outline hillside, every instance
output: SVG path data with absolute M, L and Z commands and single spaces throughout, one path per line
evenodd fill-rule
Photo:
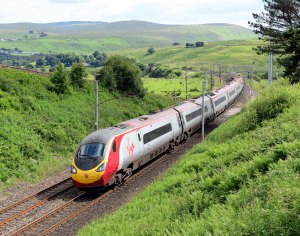
M 78 236 L 100 235 L 119 236 L 126 235 L 299 235 L 300 231 L 300 191 L 298 187 L 300 178 L 300 114 L 299 107 L 300 103 L 299 84 L 291 86 L 282 81 L 265 90 L 253 101 L 243 108 L 241 112 L 231 117 L 217 129 L 208 135 L 204 142 L 198 145 L 181 157 L 174 166 L 169 169 L 166 174 L 159 176 L 156 181 L 142 189 L 137 193 L 125 204 L 111 214 L 92 222 L 78 232 Z
M 62 168 L 70 165 L 73 156 L 78 144 L 83 138 L 94 130 L 94 101 L 95 97 L 94 90 L 94 83 L 86 82 L 86 87 L 83 89 L 78 89 L 69 83 L 69 90 L 68 94 L 62 94 L 58 95 L 51 91 L 52 84 L 49 78 L 11 69 L 0 69 L 0 154 L 0 196 L 3 190 L 18 181 L 37 182 Z M 173 104 L 171 97 L 163 97 L 159 95 L 151 94 L 146 94 L 143 100 L 137 99 L 113 99 L 116 97 L 126 98 L 125 94 L 103 92 L 99 94 L 99 103 L 104 102 L 99 108 L 99 129 L 106 127 L 113 126 L 122 121 L 164 108 Z M 99 84 L 99 90 L 107 90 Z
M 177 42 L 185 45 L 186 42 L 193 43 L 198 41 L 205 42 L 214 42 L 226 40 L 256 38 L 257 36 L 250 30 L 240 26 L 230 25 L 193 25 L 179 26 L 161 25 L 148 22 L 131 21 L 129 22 L 118 22 L 103 24 L 98 24 L 94 27 L 107 27 L 105 32 L 92 32 L 88 31 L 84 25 L 61 26 L 64 27 L 76 27 L 76 33 L 69 34 L 49 35 L 44 38 L 30 39 L 14 42 L 1 42 L 0 46 L 6 48 L 13 49 L 16 47 L 23 51 L 32 51 L 44 53 L 49 53 L 49 51 L 57 53 L 61 53 L 74 52 L 80 54 L 89 54 L 94 51 L 107 52 L 124 49 L 131 48 L 150 47 L 148 46 L 158 47 L 172 45 L 172 43 Z
M 98 32 L 121 31 L 133 31 L 137 30 L 141 31 L 150 30 L 154 30 L 166 28 L 175 26 L 177 25 L 166 25 L 143 21 L 137 21 L 133 20 L 131 21 L 124 21 L 98 24 L 96 23 L 84 23 L 64 25 L 62 24 L 55 25 L 51 24 L 25 23 L 20 23 L 0 24 L 0 29 L 11 29 L 24 30 L 43 31 L 48 33 L 63 34 L 74 34 L 81 33 L 79 34 L 90 32 Z
M 258 56 L 252 48 L 264 43 L 257 39 L 248 39 L 246 40 L 233 40 L 216 42 L 206 43 L 204 47 L 186 48 L 185 45 L 172 46 L 156 47 L 155 49 L 155 53 L 151 55 L 147 55 L 148 47 L 140 48 L 132 48 L 110 52 L 106 53 L 110 56 L 117 54 L 138 59 L 142 63 L 160 63 L 175 68 L 186 66 L 194 66 L 202 69 L 202 62 L 210 71 L 210 64 L 219 64 L 231 67 L 234 66 L 248 65 L 253 66 L 255 70 L 261 73 L 268 71 L 269 58 L 265 56 Z M 273 65 L 274 75 L 283 69 Z M 218 71 L 217 66 L 214 66 L 215 71 Z

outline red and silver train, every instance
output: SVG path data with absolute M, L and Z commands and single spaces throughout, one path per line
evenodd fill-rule
M 71 170 L 71 177 L 74 184 L 77 188 L 87 190 L 102 188 L 115 184 L 118 184 L 130 177 L 133 171 L 149 161 L 167 150 L 172 149 L 182 141 L 188 138 L 192 133 L 201 128 L 202 114 L 202 97 L 200 96 L 178 104 L 163 110 L 122 122 L 113 127 L 105 128 L 94 132 L 84 138 L 80 143 L 72 163 Z M 206 94 L 205 99 L 205 119 L 206 123 L 213 120 L 237 99 L 242 90 L 242 78 L 241 74 L 237 73 L 232 81 L 218 89 Z

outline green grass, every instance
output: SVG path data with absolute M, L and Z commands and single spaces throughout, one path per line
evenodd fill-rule
M 160 94 L 165 96 L 174 95 L 175 88 L 176 90 L 177 97 L 186 98 L 186 82 L 185 75 L 183 72 L 183 75 L 179 77 L 176 77 L 172 79 L 158 78 L 143 78 L 144 83 L 144 87 L 148 89 L 149 92 L 153 91 L 154 94 Z M 204 79 L 204 73 L 201 77 L 193 78 L 192 75 L 196 73 L 190 72 L 187 73 L 188 77 L 187 82 L 188 99 L 198 96 L 202 94 L 203 83 Z M 207 74 L 207 81 L 206 92 L 211 91 L 211 78 Z M 223 86 L 219 79 L 215 78 L 215 85 L 214 89 Z M 189 90 L 195 90 L 201 92 L 194 92 Z M 167 92 L 161 92 L 163 91 L 169 91 Z M 177 93 L 181 92 L 180 95 Z
M 94 131 L 94 82 L 87 82 L 86 88 L 79 90 L 70 86 L 70 93 L 59 95 L 48 90 L 46 86 L 52 86 L 49 78 L 10 69 L 0 69 L 0 124 L 1 128 L 0 133 L 0 195 L 3 195 L 4 189 L 19 181 L 37 182 L 70 164 L 73 156 L 78 144 L 85 136 Z M 147 94 L 143 100 L 113 100 L 104 104 L 99 106 L 99 128 L 113 126 L 117 123 L 132 118 L 172 105 L 174 103 L 172 97 L 164 97 L 154 94 Z M 105 101 L 117 96 L 124 97 L 124 94 L 114 93 L 99 93 L 99 102 Z M 107 90 L 100 85 L 99 85 L 99 90 Z
M 22 42 L 1 42 L 0 46 L 12 49 L 17 47 L 24 51 L 35 51 L 41 53 L 47 53 L 50 51 L 60 53 L 75 52 L 79 54 L 90 54 L 97 50 L 101 52 L 109 52 L 122 49 L 133 48 L 147 47 L 151 46 L 158 47 L 170 45 L 175 42 L 179 42 L 185 45 L 186 42 L 194 43 L 198 41 L 207 42 L 214 42 L 222 40 L 237 39 L 244 39 L 257 37 L 251 31 L 242 27 L 232 26 L 212 26 L 194 25 L 192 26 L 186 26 L 170 27 L 158 30 L 134 31 L 99 32 L 95 33 L 59 34 L 61 35 L 50 35 L 45 38 L 22 40 Z
M 157 181 L 149 185 L 133 196 L 130 201 L 111 214 L 89 224 L 79 231 L 77 235 L 175 235 L 299 235 L 300 231 L 300 191 L 298 187 L 300 178 L 300 113 L 299 108 L 300 102 L 299 85 L 289 86 L 283 81 L 267 89 L 254 100 L 245 105 L 241 112 L 230 118 L 206 138 L 205 142 L 196 146 L 180 158 L 174 167 L 170 168 L 165 175 L 160 176 Z
M 257 39 L 248 39 L 246 40 L 235 40 L 215 42 L 206 43 L 205 47 L 193 48 L 187 48 L 183 45 L 175 46 L 155 47 L 156 52 L 151 55 L 146 55 L 148 47 L 140 48 L 134 48 L 106 53 L 109 55 L 113 55 L 117 54 L 136 58 L 142 63 L 159 63 L 167 65 L 172 68 L 181 68 L 184 66 L 194 66 L 202 69 L 202 63 L 204 64 L 203 68 L 211 69 L 210 64 L 215 64 L 214 71 L 218 71 L 217 64 L 221 64 L 222 66 L 231 67 L 236 66 L 236 71 L 241 71 L 240 65 L 248 66 L 249 65 L 255 68 L 255 70 L 261 74 L 268 71 L 269 58 L 266 56 L 258 56 L 252 48 L 263 43 Z M 274 65 L 274 75 L 283 70 L 282 68 L 278 68 Z M 221 70 L 227 74 L 231 71 L 227 68 Z

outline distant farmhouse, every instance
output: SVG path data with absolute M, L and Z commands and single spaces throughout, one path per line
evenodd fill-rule
M 0 39 L 2 41 L 21 41 L 21 39 Z

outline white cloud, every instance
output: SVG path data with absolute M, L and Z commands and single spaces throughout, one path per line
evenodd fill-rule
M 252 11 L 263 11 L 263 4 L 261 0 L 254 0 L 250 1 L 246 0 L 184 0 L 147 0 L 143 1 L 139 0 L 112 0 L 108 1 L 98 0 L 26 0 L 14 0 L 6 1 L 2 0 L 0 11 L 0 23 L 30 22 L 37 23 L 45 23 L 63 21 L 105 21 L 110 22 L 124 20 L 143 20 L 165 24 L 192 24 L 215 23 L 232 23 L 241 25 L 247 27 L 248 20 L 253 21 Z

